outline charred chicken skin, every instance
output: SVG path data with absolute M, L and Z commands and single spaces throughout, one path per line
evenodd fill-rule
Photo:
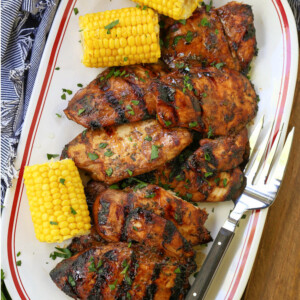
M 101 236 L 112 241 L 118 241 L 122 235 L 114 233 L 121 231 L 120 222 L 124 224 L 126 217 L 130 211 L 137 208 L 141 208 L 147 210 L 172 222 L 185 239 L 193 245 L 203 244 L 211 241 L 210 234 L 204 226 L 207 216 L 206 210 L 202 210 L 174 195 L 171 191 L 167 191 L 160 187 L 153 185 L 149 185 L 138 190 L 136 187 L 127 189 L 126 191 L 109 189 L 101 193 L 96 199 L 93 210 L 93 214 L 98 231 Z M 102 220 L 102 215 L 100 212 L 104 209 L 107 216 L 105 224 Z
M 79 135 L 65 147 L 62 156 L 72 158 L 77 166 L 82 169 L 88 171 L 93 179 L 110 184 L 114 183 L 126 178 L 148 172 L 161 166 L 175 157 L 187 146 L 192 142 L 192 134 L 187 130 L 182 128 L 170 129 L 163 128 L 156 120 L 147 120 L 132 124 L 127 124 L 116 127 L 112 127 L 105 131 L 104 129 L 88 130 Z
M 98 246 L 93 246 L 59 263 L 50 273 L 51 278 L 61 290 L 74 299 L 101 299 L 105 300 L 112 299 L 183 299 L 189 287 L 188 277 L 194 269 L 194 265 L 188 265 L 168 259 L 139 246 L 134 246 L 128 247 L 128 244 L 120 243 Z

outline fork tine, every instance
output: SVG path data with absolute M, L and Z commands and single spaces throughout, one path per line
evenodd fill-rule
M 273 128 L 274 123 L 273 121 L 272 125 L 268 131 L 263 141 L 260 145 L 259 149 L 253 164 L 247 175 L 246 173 L 247 179 L 247 180 L 251 185 L 253 182 L 253 180 L 255 177 L 261 161 L 267 148 L 270 136 Z
M 274 174 L 272 178 L 274 180 L 281 181 L 284 175 L 285 170 L 288 160 L 292 144 L 294 135 L 294 126 L 288 135 L 282 151 L 277 165 L 275 169 Z
M 272 146 L 270 151 L 267 156 L 265 163 L 263 167 L 262 174 L 261 172 L 260 178 L 263 178 L 263 182 L 266 182 L 268 174 L 276 152 L 279 142 L 284 124 L 285 123 L 282 123 L 278 132 L 275 140 Z
M 258 138 L 263 127 L 264 121 L 264 115 L 263 115 L 255 128 L 249 139 L 250 151 L 249 158 L 249 162 L 250 162 L 254 152 L 254 149 L 256 145 Z M 249 163 L 248 163 L 245 169 L 245 173 L 247 172 L 249 165 Z

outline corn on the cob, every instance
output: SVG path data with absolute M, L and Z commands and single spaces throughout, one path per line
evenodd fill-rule
M 84 15 L 79 17 L 80 30 L 82 34 L 83 56 L 82 60 L 83 64 L 89 67 L 103 67 L 127 65 L 141 63 L 155 63 L 161 55 L 159 44 L 159 34 L 158 15 L 151 9 L 143 9 L 133 7 Z
M 189 18 L 197 7 L 200 1 L 202 0 L 132 0 L 135 2 L 147 7 L 150 7 L 154 9 L 158 12 L 162 14 L 170 17 L 176 20 L 185 19 Z
M 91 226 L 89 213 L 81 180 L 78 170 L 73 161 L 69 159 L 56 162 L 51 162 L 40 165 L 26 166 L 24 172 L 24 182 L 26 187 L 26 191 L 29 201 L 30 210 L 34 226 L 35 233 L 38 240 L 42 242 L 61 242 L 74 236 L 84 234 L 88 232 Z

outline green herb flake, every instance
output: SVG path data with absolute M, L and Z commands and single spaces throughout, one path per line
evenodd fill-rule
M 59 119 L 60 118 L 63 116 L 60 114 L 56 113 L 56 115 Z
M 215 210 L 215 209 L 213 206 L 212 211 L 213 214 Z
M 139 81 L 146 82 L 146 80 L 142 78 L 139 78 Z
M 19 266 L 21 266 L 22 263 L 21 260 L 17 260 L 19 261 L 16 261 L 16 265 Z
M 98 269 L 103 265 L 103 261 L 101 259 L 98 261 L 97 268 Z
M 207 135 L 208 139 L 209 138 L 213 137 L 213 129 L 210 125 L 209 127 Z
M 219 30 L 217 29 L 215 29 L 215 34 L 219 34 Z
M 142 10 L 146 10 L 148 8 L 145 4 L 142 9 Z
M 4 280 L 5 278 L 5 274 L 2 268 L 1 269 L 1 280 Z
M 114 21 L 104 27 L 106 30 L 107 28 L 107 34 L 110 34 L 110 29 L 111 29 L 117 25 L 119 24 L 119 20 L 118 19 Z
M 105 171 L 108 177 L 109 176 L 110 177 L 113 173 L 113 169 L 111 167 L 109 168 Z
M 181 63 L 176 63 L 175 66 L 176 68 L 180 69 L 185 67 L 185 65 L 182 61 Z
M 137 106 L 138 104 L 139 106 L 140 101 L 136 100 L 131 100 L 132 103 Z
M 215 178 L 214 181 L 218 187 L 220 180 L 220 178 Z
M 184 25 L 186 25 L 186 19 L 182 19 L 178 20 L 178 22 Z
M 70 207 L 70 210 L 73 215 L 76 215 L 77 214 L 76 210 L 72 207 Z
M 21 254 L 21 253 L 20 250 L 16 255 L 18 258 Z
M 82 108 L 78 110 L 78 114 L 76 115 L 81 115 L 85 110 L 85 108 Z
M 114 153 L 109 149 L 108 148 L 104 154 L 105 156 L 110 157 L 114 155 Z
M 70 274 L 68 277 L 68 281 L 71 286 L 74 287 L 76 286 L 76 283 L 74 279 Z
M 127 299 L 131 299 L 131 295 L 128 291 L 126 294 Z
M 65 179 L 64 178 L 60 178 L 59 181 L 62 185 L 65 185 Z
M 47 152 L 47 159 L 49 160 L 53 158 L 59 157 L 59 154 L 48 154 Z
M 149 193 L 145 195 L 145 198 L 154 198 L 156 194 L 154 193 Z
M 212 5 L 212 0 L 211 0 L 209 4 L 205 5 L 206 9 L 207 14 L 211 9 Z
M 131 175 L 132 177 L 133 172 L 129 169 L 126 170 L 130 177 Z
M 132 137 L 128 137 L 128 140 L 132 142 Z
M 107 147 L 108 145 L 108 143 L 100 143 L 99 146 L 99 148 L 103 149 Z
M 113 284 L 109 284 L 109 287 L 112 292 L 116 287 L 116 283 L 117 285 L 118 280 L 116 279 Z
M 150 78 L 149 71 L 145 71 L 145 75 L 146 73 L 147 78 Z
M 192 128 L 198 126 L 198 123 L 195 121 L 189 123 L 189 127 Z
M 204 175 L 205 178 L 209 177 L 213 175 L 213 172 L 206 172 Z
M 152 137 L 148 135 L 143 139 L 147 141 L 152 141 Z
M 222 63 L 219 63 L 215 64 L 215 67 L 218 69 L 222 68 L 224 65 L 224 63 L 220 62 Z
M 181 273 L 180 267 L 179 267 L 175 269 L 174 273 L 179 274 Z
M 210 154 L 207 152 L 205 152 L 204 156 L 206 161 L 210 161 L 211 159 Z
M 200 25 L 206 27 L 204 26 L 210 27 L 210 23 L 208 22 L 207 18 L 202 18 L 200 24 Z M 199 27 L 199 24 L 198 25 Z
M 193 33 L 190 31 L 188 31 L 186 36 L 185 39 L 188 44 L 192 42 L 191 41 L 193 40 Z
M 226 187 L 227 185 L 227 178 L 224 178 L 223 181 L 223 186 Z
M 124 62 L 128 61 L 128 57 L 124 57 Z
M 207 93 L 203 93 L 201 94 L 202 98 L 203 98 L 207 97 Z
M 66 100 L 66 94 L 64 92 L 61 96 L 61 98 L 62 100 Z
M 126 108 L 129 114 L 131 115 L 135 115 L 135 114 L 131 105 L 126 105 Z
M 184 36 L 176 36 L 173 41 L 173 46 L 176 46 L 180 40 L 184 38 Z
M 54 261 L 57 257 L 66 258 L 70 258 L 72 256 L 72 252 L 68 249 L 66 248 L 62 248 L 56 247 L 54 248 L 58 251 L 55 251 L 50 254 L 50 259 L 51 257 Z
M 109 185 L 109 189 L 119 189 L 119 185 L 118 184 L 114 184 L 110 186 Z
M 131 248 L 132 244 L 131 240 L 128 245 L 128 248 Z
M 93 161 L 99 158 L 99 156 L 95 153 L 88 153 L 88 157 Z
M 189 193 L 186 193 L 186 196 L 187 200 L 191 200 L 193 195 Z
M 151 161 L 157 158 L 158 158 L 159 154 L 159 150 L 160 146 L 154 145 L 152 145 L 151 152 Z
M 79 87 L 83 87 L 83 84 L 79 83 L 76 85 Z
M 133 228 L 132 226 L 133 230 L 138 231 L 137 227 L 133 226 Z
M 78 8 L 75 7 L 74 9 L 74 13 L 76 16 L 79 12 Z
M 60 67 L 56 67 L 55 70 L 60 70 Z
M 164 122 L 167 127 L 173 124 L 172 123 L 172 122 L 168 120 L 164 120 Z
M 58 225 L 58 222 L 50 221 L 50 225 Z
M 246 218 L 246 214 L 243 214 L 241 218 L 241 219 L 245 219 Z
M 67 95 L 71 95 L 73 92 L 70 90 L 69 89 L 65 89 L 63 88 L 62 90 L 63 92 L 69 94 Z

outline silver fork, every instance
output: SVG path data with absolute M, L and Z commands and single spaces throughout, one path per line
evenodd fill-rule
M 269 141 L 273 126 L 270 128 L 266 136 L 256 152 L 256 155 L 254 159 L 255 150 L 255 147 L 263 125 L 264 118 L 262 117 L 255 129 L 249 140 L 251 149 L 249 163 L 254 160 L 250 168 L 250 163 L 246 166 L 245 173 L 247 180 L 247 185 L 243 193 L 235 202 L 235 206 L 231 213 L 216 237 L 212 246 L 185 300 L 203 299 L 226 251 L 234 235 L 234 232 L 243 214 L 249 210 L 263 209 L 269 207 L 274 201 L 278 192 L 284 173 L 287 163 L 293 139 L 294 131 L 293 127 L 287 138 L 274 172 L 273 178 L 266 183 L 267 179 L 279 142 L 283 125 L 283 123 L 264 162 L 263 159 L 268 149 Z M 256 177 L 260 169 L 263 169 L 259 174 L 258 184 L 255 184 Z

